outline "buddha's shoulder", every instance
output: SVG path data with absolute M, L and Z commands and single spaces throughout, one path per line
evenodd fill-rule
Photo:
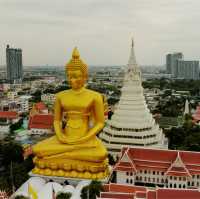
M 86 89 L 86 90 L 89 94 L 94 96 L 95 97 L 102 97 L 102 94 L 93 90 L 89 89 Z
M 63 90 L 65 91 L 61 91 L 57 93 L 56 94 L 57 99 L 58 98 L 63 98 L 61 97 L 65 96 L 69 94 L 69 90 Z

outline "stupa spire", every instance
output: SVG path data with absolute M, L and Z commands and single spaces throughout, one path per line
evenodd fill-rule
M 134 41 L 132 37 L 132 41 L 130 54 L 128 64 L 129 69 L 133 69 L 133 68 L 137 67 L 136 56 L 135 57 L 134 46 Z

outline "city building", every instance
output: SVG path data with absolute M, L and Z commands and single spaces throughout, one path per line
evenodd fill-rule
M 199 61 L 187 61 L 183 59 L 184 57 L 182 53 L 180 52 L 177 53 L 169 54 L 166 55 L 166 72 L 173 75 L 172 76 L 173 78 L 184 79 L 192 79 L 196 80 L 199 79 Z
M 32 97 L 33 96 L 26 95 L 22 95 L 24 96 L 20 96 L 19 99 L 20 108 L 20 112 L 28 112 L 30 108 L 29 103 L 29 102 Z
M 176 68 L 177 64 L 177 60 L 181 59 L 182 61 L 183 57 L 183 54 L 180 52 L 176 52 L 178 53 L 168 54 L 166 56 L 166 72 L 170 74 L 172 74 L 173 77 L 176 77 L 177 75 L 177 66 Z
M 45 104 L 52 105 L 54 104 L 56 96 L 55 98 L 55 94 L 49 93 L 45 93 L 47 94 L 42 94 L 41 97 L 41 101 L 45 103 Z
M 135 185 L 139 184 L 160 186 L 170 188 L 178 188 L 182 189 L 191 188 L 200 188 L 200 152 L 181 151 L 175 150 L 168 150 L 141 148 L 123 148 L 121 152 L 121 156 L 119 160 L 116 164 L 113 169 L 117 174 L 117 183 L 122 184 L 129 184 Z
M 143 88 L 141 84 L 141 72 L 136 62 L 133 41 L 132 44 L 131 51 L 127 69 L 125 73 L 124 82 L 123 86 L 121 90 L 121 95 L 120 100 L 112 116 L 111 120 L 108 120 L 105 127 L 100 135 L 101 140 L 103 141 L 109 152 L 114 155 L 118 155 L 120 153 L 122 146 L 132 146 L 145 147 L 166 148 L 168 147 L 167 140 L 164 135 L 162 131 L 156 123 L 152 115 L 147 107 L 143 92 Z
M 100 196 L 99 199 L 101 198 L 108 199 L 135 199 L 199 199 L 200 197 L 200 191 L 197 189 L 178 189 L 162 188 L 156 187 L 155 189 L 151 189 L 144 187 L 130 185 L 126 185 L 111 183 L 109 184 L 105 184 L 103 187 L 103 191 L 100 192 Z
M 10 125 L 15 123 L 19 121 L 19 117 L 17 113 L 18 112 L 10 111 L 0 111 L 0 139 L 3 139 L 10 131 Z
M 7 71 L 7 80 L 11 83 L 17 83 L 22 81 L 23 77 L 23 73 L 22 58 L 22 51 L 23 50 L 19 49 L 10 48 L 9 45 L 7 45 L 6 52 Z
M 189 79 L 198 80 L 199 78 L 199 61 L 190 61 L 182 60 L 178 60 L 177 63 L 177 65 L 175 66 L 177 73 L 176 77 L 180 79 Z

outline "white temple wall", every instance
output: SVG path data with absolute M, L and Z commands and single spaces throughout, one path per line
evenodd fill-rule
M 164 187 L 173 188 L 183 188 L 181 189 L 190 188 L 199 188 L 200 186 L 200 175 L 195 175 L 191 177 L 173 176 L 167 176 L 162 173 L 165 173 L 160 171 L 146 170 L 141 170 L 139 171 L 136 172 L 138 173 L 121 171 L 118 172 L 117 170 L 117 183 L 126 184 L 128 185 L 138 183 L 136 182 L 145 183 L 149 183 L 157 185 L 164 185 Z

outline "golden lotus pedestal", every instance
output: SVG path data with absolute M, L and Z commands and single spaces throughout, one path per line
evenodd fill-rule
M 103 160 L 105 161 L 99 162 L 92 162 L 76 160 L 72 160 L 68 159 L 66 162 L 66 159 L 60 159 L 58 163 L 58 161 L 54 161 L 47 159 L 40 159 L 36 157 L 34 159 L 35 168 L 32 170 L 32 174 L 40 175 L 45 176 L 51 176 L 69 178 L 73 178 L 95 180 L 99 180 L 104 179 L 108 177 L 110 173 L 110 170 L 108 164 L 108 159 Z

